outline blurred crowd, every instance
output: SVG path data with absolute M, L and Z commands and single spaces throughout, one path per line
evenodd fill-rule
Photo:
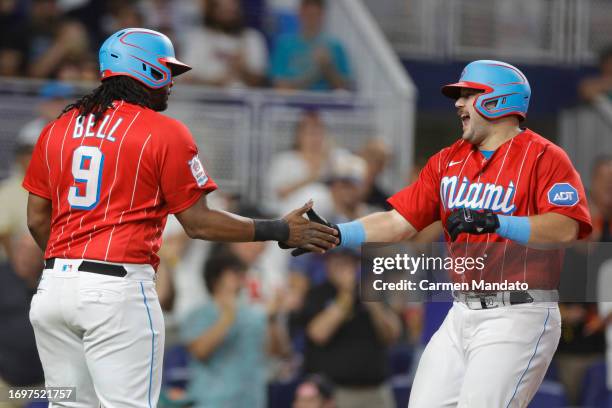
M 182 1 L 136 0 L 119 1 L 83 0 L 64 1 L 58 0 L 2 0 L 0 4 L 0 76 L 46 78 L 64 81 L 97 81 L 97 50 L 106 37 L 119 29 L 129 27 L 144 27 L 164 32 L 173 40 L 179 58 L 194 68 L 185 78 L 185 82 L 222 87 L 268 87 L 320 91 L 351 89 L 353 85 L 350 61 L 345 49 L 339 41 L 326 33 L 324 29 L 326 0 L 186 0 Z
M 161 407 L 340 407 L 386 407 L 405 406 L 419 353 L 442 321 L 450 304 L 445 302 L 418 304 L 394 298 L 384 302 L 362 302 L 359 297 L 360 254 L 350 250 L 336 250 L 324 255 L 309 254 L 294 258 L 279 250 L 275 244 L 262 242 L 221 244 L 189 240 L 176 220 L 170 217 L 165 233 L 157 279 L 158 298 L 166 314 L 167 344 Z M 381 176 L 393 157 L 392 149 L 379 139 L 370 139 L 358 150 L 350 151 L 337 145 L 319 111 L 306 109 L 295 124 L 293 148 L 277 153 L 269 165 L 267 206 L 245 201 L 221 191 L 210 194 L 212 204 L 256 219 L 281 215 L 312 197 L 320 214 L 332 222 L 351 220 L 370 212 L 387 208 L 386 197 L 390 194 L 380 183 Z M 0 240 L 3 256 L 0 277 L 0 308 L 6 335 L 0 337 L 0 385 L 39 385 L 43 379 L 27 314 L 29 299 L 37 283 L 42 255 L 25 229 L 25 191 L 19 186 L 36 138 L 37 123 L 47 121 L 69 100 L 66 85 L 51 83 L 43 88 L 39 117 L 26 125 L 17 139 L 13 176 L 0 182 L 0 200 L 5 204 L 0 219 Z M 563 332 L 557 355 L 547 378 L 562 383 L 569 401 L 578 404 L 585 399 L 594 370 L 600 370 L 598 379 L 605 378 L 606 333 L 612 320 L 609 303 L 575 303 L 562 303 Z M 591 241 L 610 242 L 612 211 L 612 157 L 604 155 L 594 160 L 590 183 L 590 201 L 595 227 Z M 434 242 L 442 240 L 440 224 L 434 224 L 415 237 L 416 242 Z M 406 177 L 407 185 L 418 175 L 418 165 Z M 580 264 L 564 272 L 570 281 Z
M 266 407 L 325 408 L 406 406 L 412 377 L 420 351 L 445 317 L 449 303 L 415 304 L 398 298 L 383 302 L 362 302 L 359 298 L 359 253 L 345 250 L 293 258 L 273 245 L 264 242 L 219 244 L 189 240 L 176 220 L 170 217 L 165 233 L 157 279 L 158 296 L 166 314 L 167 342 L 161 407 Z M 43 378 L 28 317 L 29 302 L 39 277 L 42 254 L 26 230 L 26 192 L 20 186 L 33 147 L 43 126 L 60 112 L 75 94 L 70 81 L 98 81 L 97 48 L 108 35 L 123 27 L 145 27 L 163 31 L 173 39 L 180 59 L 193 66 L 184 82 L 221 87 L 266 87 L 320 91 L 355 89 L 352 64 L 342 44 L 324 31 L 327 3 L 323 0 L 194 0 L 174 1 L 0 0 L 0 76 L 54 79 L 42 87 L 36 118 L 24 126 L 16 138 L 12 176 L 0 182 L 0 316 L 4 327 L 0 336 L 0 387 L 42 384 Z M 248 203 L 242 198 L 215 191 L 210 198 L 214 205 L 257 219 L 282 215 L 312 198 L 319 213 L 333 223 L 345 222 L 377 210 L 388 209 L 388 192 L 380 180 L 393 159 L 393 147 L 374 137 L 353 152 L 336 144 L 319 110 L 305 110 L 295 124 L 293 148 L 275 154 L 268 166 L 264 203 Z M 561 306 L 564 327 L 558 352 L 548 377 L 562 383 L 570 403 L 579 404 L 586 400 L 593 373 L 605 372 L 604 355 L 612 368 L 612 314 L 608 303 L 566 303 Z M 612 156 L 593 157 L 589 196 L 595 227 L 591 241 L 612 242 Z M 582 82 L 578 90 L 584 100 L 612 113 L 612 48 L 602 53 L 599 74 Z M 420 233 L 414 241 L 427 243 L 441 240 L 441 225 L 435 224 Z M 414 180 L 424 160 L 417 159 L 414 169 L 404 177 L 407 184 Z M 603 262 L 601 267 L 612 277 L 612 264 Z M 591 398 L 607 399 L 605 391 Z M 567 276 L 581 272 L 569 269 Z M 604 280 L 599 286 L 612 287 Z

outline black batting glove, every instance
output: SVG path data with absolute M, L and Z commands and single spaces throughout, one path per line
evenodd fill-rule
M 465 233 L 479 235 L 489 233 L 494 233 L 499 227 L 499 219 L 497 215 L 490 211 L 478 212 L 464 208 L 453 211 L 446 221 L 446 229 L 450 236 L 453 243 L 461 233 Z
M 319 223 L 334 229 L 338 232 L 338 237 L 339 241 L 338 246 L 341 242 L 341 235 L 339 230 L 336 224 L 332 224 L 318 214 L 312 208 L 306 212 L 308 219 L 313 222 Z M 299 256 L 313 251 L 311 251 L 301 248 L 295 248 L 291 253 L 292 256 Z M 281 249 L 287 249 L 292 248 L 286 244 L 282 242 L 277 243 Z

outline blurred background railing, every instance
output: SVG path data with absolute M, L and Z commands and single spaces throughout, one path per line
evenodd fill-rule
M 562 111 L 559 116 L 559 143 L 568 154 L 577 170 L 583 177 L 583 182 L 588 189 L 591 183 L 587 175 L 591 174 L 594 158 L 612 151 L 612 108 L 612 103 L 605 101 L 601 101 L 597 106 L 583 106 Z
M 173 88 L 169 109 L 165 113 L 184 122 L 192 132 L 199 146 L 203 160 L 212 176 L 227 192 L 237 194 L 251 201 L 261 200 L 264 189 L 264 179 L 271 159 L 277 152 L 290 149 L 294 141 L 295 126 L 304 110 L 318 110 L 334 143 L 352 151 L 358 151 L 368 139 L 376 137 L 382 139 L 395 148 L 395 156 L 384 178 L 390 188 L 401 188 L 404 182 L 403 178 L 395 175 L 406 175 L 412 162 L 412 122 L 414 105 L 407 105 L 413 100 L 400 93 L 371 96 L 351 93 L 331 93 L 297 92 L 285 94 L 267 90 L 246 89 L 242 90 L 217 89 L 198 86 L 177 86 Z M 10 168 L 15 136 L 30 121 L 36 117 L 36 106 L 41 103 L 40 90 L 45 81 L 10 79 L 0 79 L 0 118 L 3 125 L 0 130 L 0 178 L 6 176 Z M 83 94 L 92 88 L 91 84 L 78 87 L 77 93 Z
M 612 41 L 612 32 L 609 28 L 610 15 L 612 15 L 612 2 L 605 0 L 515 0 L 510 2 L 501 0 L 408 0 L 404 1 L 384 0 L 363 0 L 397 52 L 403 57 L 468 59 L 486 56 L 490 58 L 511 59 L 516 62 L 558 64 L 577 64 L 595 61 L 598 50 Z

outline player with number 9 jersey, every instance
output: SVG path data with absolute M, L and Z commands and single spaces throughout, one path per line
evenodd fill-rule
M 120 263 L 145 263 L 157 266 L 159 260 L 156 253 L 161 243 L 161 236 L 168 213 L 177 213 L 191 206 L 203 194 L 214 190 L 218 187 L 206 172 L 198 155 L 198 149 L 188 129 L 180 122 L 149 109 L 122 101 L 116 101 L 114 109 L 108 111 L 95 123 L 93 114 L 81 117 L 76 109 L 67 112 L 44 129 L 35 147 L 32 160 L 23 184 L 28 191 L 52 201 L 53 205 L 51 232 L 44 258 L 92 259 Z
M 62 115 L 43 128 L 22 185 L 29 191 L 27 210 L 28 226 L 39 247 L 45 251 L 44 269 L 30 308 L 30 317 L 47 387 L 76 387 L 76 401 L 53 401 L 52 407 L 88 408 L 98 407 L 155 407 L 160 394 L 165 331 L 162 312 L 156 290 L 155 273 L 159 260 L 157 253 L 168 214 L 174 214 L 189 237 L 198 239 L 235 242 L 276 240 L 286 246 L 324 252 L 338 241 L 332 228 L 309 222 L 302 216 L 313 206 L 312 201 L 278 220 L 256 220 L 207 207 L 206 194 L 218 188 L 200 161 L 196 144 L 185 124 L 159 113 L 166 109 L 173 78 L 191 68 L 175 58 L 171 41 L 161 33 L 141 28 L 122 29 L 109 37 L 100 49 L 101 85 L 65 108 Z

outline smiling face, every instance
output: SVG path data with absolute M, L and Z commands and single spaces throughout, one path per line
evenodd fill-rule
M 477 112 L 474 106 L 474 102 L 477 97 L 482 91 L 474 89 L 465 88 L 461 90 L 459 98 L 455 101 L 455 106 L 462 125 L 462 139 L 472 144 L 480 144 L 490 132 L 491 123 Z

